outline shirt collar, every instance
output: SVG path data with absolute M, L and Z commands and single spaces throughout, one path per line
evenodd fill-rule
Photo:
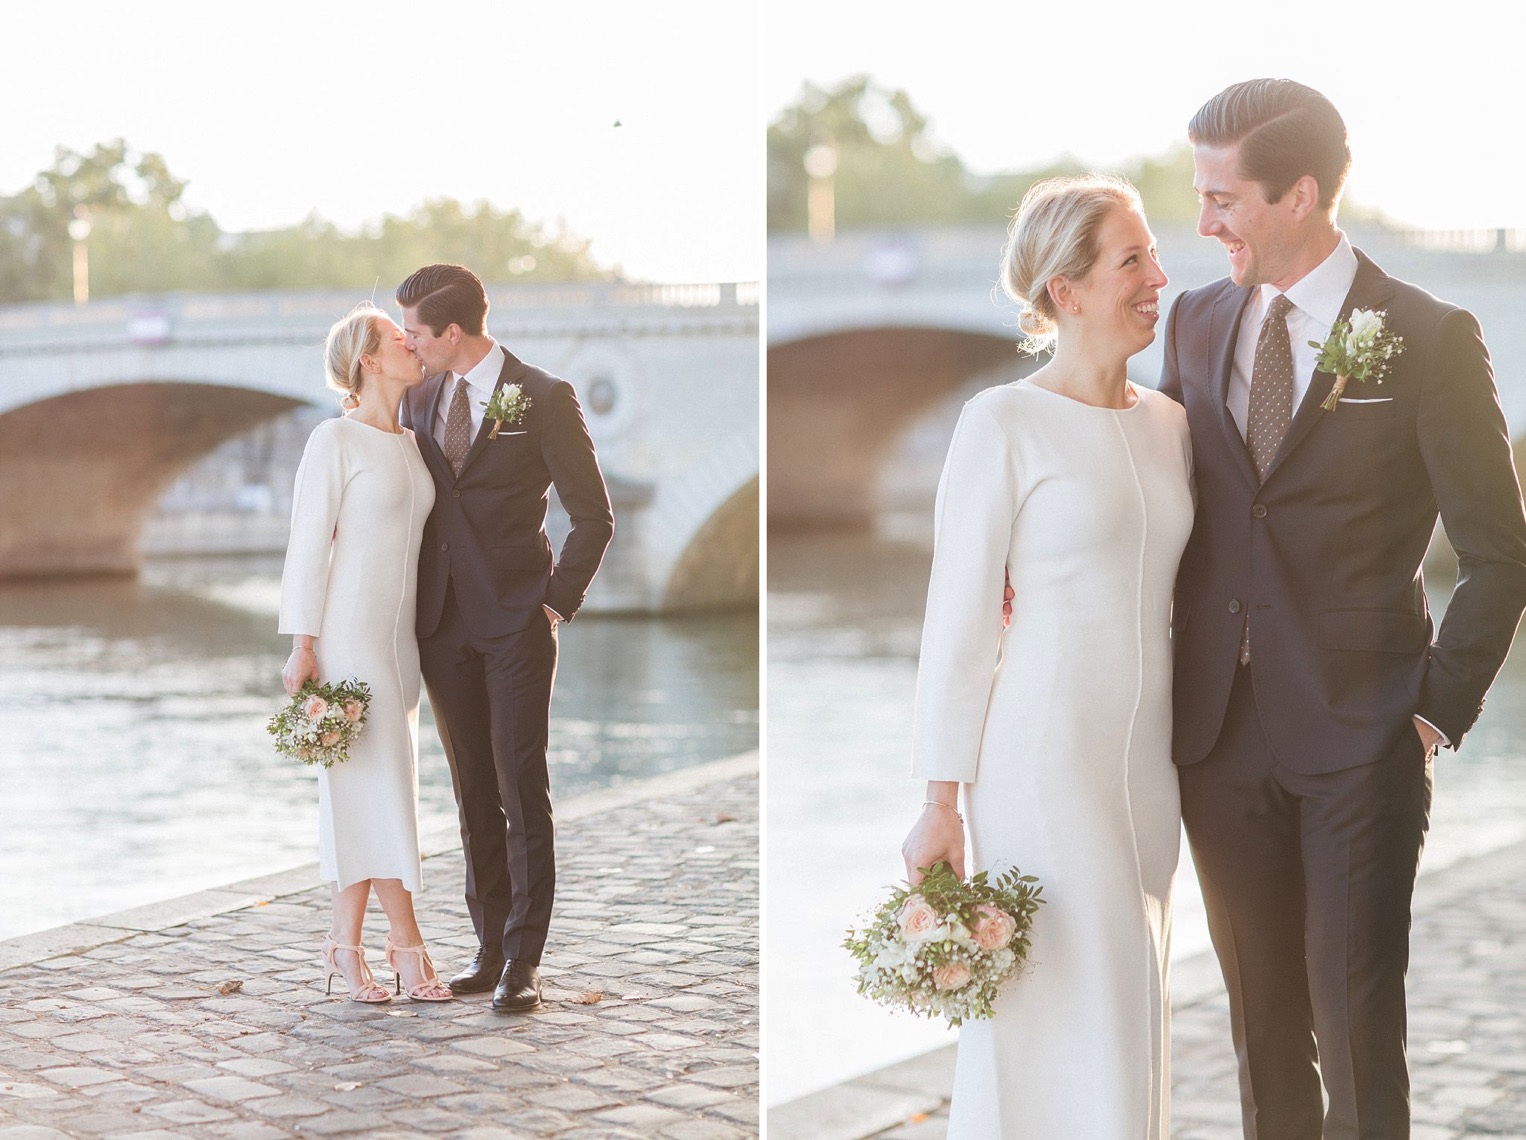
M 464 375 L 469 387 L 475 391 L 490 395 L 496 385 L 505 357 L 503 349 L 493 338 L 489 337 L 492 345 L 482 360 Z M 453 373 L 454 380 L 461 378 L 462 374 Z
M 1357 273 L 1358 261 L 1348 238 L 1343 231 L 1339 231 L 1339 241 L 1334 250 L 1317 266 L 1286 290 L 1285 294 L 1293 305 L 1328 328 L 1337 320 Z M 1273 286 L 1263 283 L 1259 300 L 1264 313 L 1279 291 Z

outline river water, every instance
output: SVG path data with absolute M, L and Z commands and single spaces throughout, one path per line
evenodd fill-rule
M 26 933 L 316 860 L 316 774 L 275 754 L 263 725 L 283 698 L 279 676 L 290 642 L 275 632 L 281 560 L 279 556 L 152 561 L 139 578 L 0 584 L 0 939 Z M 586 613 L 562 631 L 549 754 L 554 795 L 559 798 L 755 749 L 758 737 L 758 627 L 753 614 L 684 618 L 609 617 Z M 421 829 L 449 828 L 456 817 L 448 770 L 425 699 L 421 714 Z
M 852 961 L 840 946 L 845 928 L 865 916 L 904 875 L 898 846 L 919 811 L 924 786 L 910 780 L 910 739 L 917 650 L 931 554 L 931 501 L 917 498 L 881 516 L 874 532 L 769 535 L 766 894 L 766 1100 L 775 1105 L 951 1041 L 956 1035 L 938 1025 L 882 1009 L 854 993 Z M 1437 764 L 1433 821 L 1421 873 L 1526 838 L 1526 653 L 1518 650 L 1507 664 L 1461 754 L 1443 753 Z M 1185 842 L 1176 888 L 1172 957 L 1176 960 L 1210 948 L 1202 908 Z M 1432 612 L 1442 611 L 1450 587 L 1432 585 Z M 925 466 L 910 477 L 926 491 L 937 479 Z

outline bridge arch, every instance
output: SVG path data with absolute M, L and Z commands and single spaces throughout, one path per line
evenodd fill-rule
M 941 400 L 979 374 L 1011 368 L 1013 377 L 1033 368 L 1032 359 L 1018 354 L 1013 336 L 964 329 L 901 324 L 853 328 L 771 345 L 768 354 L 769 523 L 800 526 L 867 524 L 875 512 L 877 475 L 907 430 Z
M 743 430 L 723 438 L 680 475 L 661 485 L 648 508 L 642 539 L 648 555 L 649 579 L 656 587 L 655 607 L 664 612 L 726 609 L 756 605 L 760 580 L 760 485 L 757 434 Z
M 166 488 L 194 462 L 224 442 L 303 403 L 281 394 L 213 383 L 145 381 L 106 384 L 68 391 L 0 412 L 0 578 L 63 573 L 128 574 L 138 570 L 141 529 Z
M 760 512 L 759 478 L 756 472 L 746 484 L 736 490 L 704 523 L 678 559 L 669 575 L 660 607 L 663 612 L 683 612 L 737 608 L 754 604 L 760 591 L 760 559 L 759 534 Z

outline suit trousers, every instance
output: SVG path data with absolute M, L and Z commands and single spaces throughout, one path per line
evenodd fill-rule
M 1408 963 L 1412 894 L 1430 812 L 1431 766 L 1417 733 L 1407 728 L 1391 753 L 1380 760 L 1316 775 L 1297 774 L 1277 762 L 1267 742 L 1254 696 L 1255 660 L 1238 669 L 1219 741 L 1202 761 L 1179 769 L 1183 816 L 1229 998 L 1246 1140 L 1400 1140 L 1410 1135 L 1404 978 Z
M 555 887 L 554 827 L 547 766 L 549 710 L 557 658 L 557 634 L 539 611 L 523 630 L 497 637 L 474 637 L 461 616 L 454 589 L 449 586 L 437 631 L 420 641 L 421 669 L 449 765 L 458 808 L 466 870 L 465 902 L 481 945 L 500 940 L 506 957 L 538 965 L 548 933 Z

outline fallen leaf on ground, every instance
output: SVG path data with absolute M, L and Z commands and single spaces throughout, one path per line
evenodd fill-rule
M 242 992 L 243 980 L 231 980 L 220 983 L 216 988 L 217 993 L 224 995 L 228 995 Z
M 335 1091 L 352 1091 L 360 1087 L 360 1082 L 344 1082 L 334 1086 Z
M 582 991 L 575 996 L 570 1000 L 576 1004 L 585 1004 L 590 1005 L 599 1003 L 602 999 L 603 995 L 601 991 Z
M 720 813 L 715 818 L 714 823 L 718 824 L 728 822 L 736 821 L 737 816 L 727 813 Z

